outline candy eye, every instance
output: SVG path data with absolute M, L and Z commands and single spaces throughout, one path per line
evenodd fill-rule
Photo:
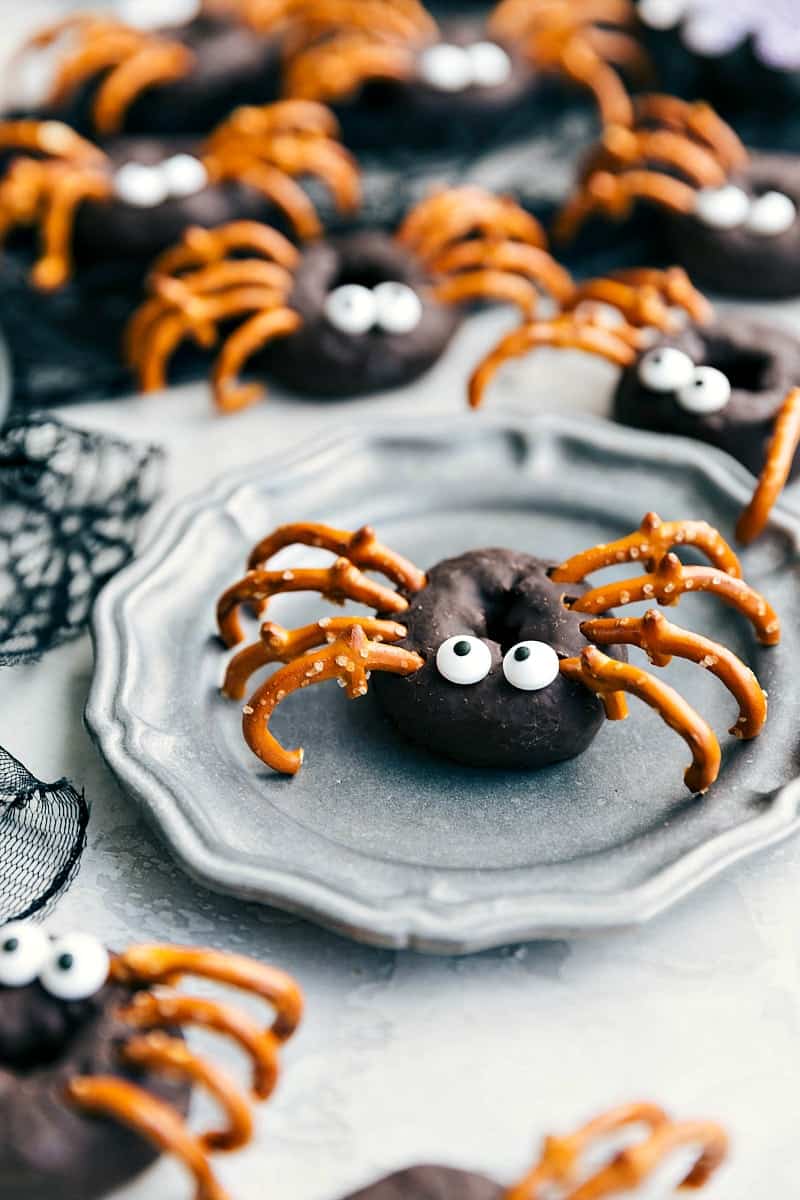
M 436 657 L 436 665 L 440 674 L 452 684 L 467 685 L 478 683 L 488 675 L 491 668 L 491 653 L 486 643 L 473 636 L 465 635 L 458 635 L 448 639 L 439 647 Z
M 753 200 L 745 225 L 748 231 L 755 235 L 767 237 L 778 236 L 786 232 L 794 225 L 797 215 L 796 204 L 786 195 L 777 191 L 770 191 Z
M 419 71 L 423 80 L 432 87 L 442 92 L 457 92 L 465 90 L 473 84 L 473 64 L 466 50 L 459 46 L 448 43 L 439 43 L 424 50 L 419 59 Z
M 503 48 L 495 43 L 487 41 L 480 41 L 466 48 L 466 53 L 471 64 L 472 82 L 481 87 L 499 87 L 507 83 L 512 78 L 513 70 L 511 58 Z
M 48 959 L 39 974 L 40 985 L 52 996 L 63 1001 L 75 1001 L 85 999 L 99 991 L 107 981 L 109 970 L 109 956 L 103 945 L 92 936 L 80 933 L 72 933 L 57 939 L 50 945 Z
M 208 183 L 208 175 L 205 167 L 200 160 L 189 154 L 178 154 L 165 161 L 162 165 L 161 169 L 169 195 L 176 197 L 187 197 L 198 193 L 205 189 Z
M 747 219 L 751 205 L 750 199 L 742 189 L 734 185 L 730 184 L 719 188 L 705 188 L 697 192 L 695 200 L 695 215 L 707 226 L 721 230 L 730 230 L 740 227 Z
M 731 386 L 727 376 L 716 368 L 704 366 L 695 369 L 691 382 L 678 390 L 676 397 L 680 406 L 689 412 L 697 414 L 711 414 L 724 409 L 730 399 Z
M 23 987 L 33 982 L 37 977 L 43 964 L 50 953 L 51 943 L 42 929 L 38 926 L 25 922 L 11 922 L 0 929 L 0 987 Z
M 689 356 L 673 347 L 662 347 L 650 351 L 643 356 L 638 366 L 638 378 L 642 385 L 649 390 L 659 392 L 673 392 L 690 384 L 695 374 L 695 365 Z
M 423 309 L 420 298 L 412 288 L 400 282 L 388 281 L 376 285 L 372 292 L 377 306 L 377 324 L 386 332 L 397 334 L 407 334 L 416 329 L 422 319 Z
M 342 332 L 353 335 L 363 334 L 369 331 L 375 323 L 378 313 L 378 306 L 375 296 L 369 288 L 356 284 L 346 284 L 337 288 L 327 296 L 324 308 L 326 318 L 334 327 Z
M 124 202 L 135 207 L 146 208 L 157 207 L 168 198 L 168 185 L 166 177 L 161 168 L 149 166 L 140 163 L 130 162 L 121 167 L 114 176 L 114 184 L 116 195 Z
M 638 16 L 643 23 L 653 29 L 662 30 L 668 30 L 677 25 L 688 12 L 690 0 L 640 0 L 638 8 Z
M 506 679 L 514 688 L 526 691 L 537 691 L 548 687 L 559 674 L 559 661 L 555 650 L 549 645 L 540 641 L 532 640 L 518 643 L 505 654 L 503 661 L 503 672 Z

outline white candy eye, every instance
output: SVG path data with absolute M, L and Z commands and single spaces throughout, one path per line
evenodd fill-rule
M 0 987 L 23 987 L 33 982 L 38 976 L 41 968 L 50 953 L 51 944 L 45 933 L 40 927 L 28 922 L 12 922 L 0 928 Z
M 161 168 L 169 195 L 176 197 L 187 197 L 198 193 L 205 189 L 208 183 L 208 174 L 206 168 L 200 160 L 189 154 L 179 154 L 172 157 L 163 163 Z
M 364 334 L 372 328 L 378 316 L 378 305 L 373 292 L 369 288 L 356 284 L 346 284 L 335 289 L 327 296 L 324 307 L 325 317 L 334 327 L 342 332 L 352 335 Z
M 724 409 L 730 399 L 731 386 L 727 376 L 716 368 L 704 366 L 695 369 L 691 382 L 678 390 L 676 397 L 680 406 L 688 412 L 696 414 L 711 414 Z
M 638 369 L 638 378 L 642 385 L 649 390 L 659 392 L 673 392 L 690 384 L 695 374 L 695 366 L 690 357 L 683 352 L 673 347 L 662 346 L 651 350 L 642 357 Z
M 109 970 L 109 956 L 103 945 L 92 936 L 80 933 L 71 933 L 57 939 L 50 945 L 48 959 L 39 974 L 40 985 L 52 996 L 63 1001 L 75 1001 L 88 998 L 100 990 L 107 981 Z
M 540 641 L 532 640 L 518 643 L 505 654 L 503 661 L 503 672 L 506 679 L 514 688 L 526 691 L 537 691 L 548 687 L 559 674 L 559 661 L 555 650 L 549 645 Z
M 474 82 L 472 62 L 465 48 L 449 43 L 439 43 L 424 49 L 419 60 L 419 71 L 423 80 L 432 87 L 443 92 L 458 92 L 466 90 Z
M 201 14 L 201 0 L 117 0 L 115 7 L 118 18 L 123 22 L 136 28 L 149 30 L 187 23 Z
M 695 200 L 695 215 L 707 226 L 721 230 L 729 230 L 737 228 L 745 222 L 749 214 L 751 203 L 750 199 L 742 189 L 732 184 L 717 188 L 705 188 L 697 192 Z
M 436 657 L 436 665 L 440 674 L 452 684 L 467 685 L 478 683 L 488 675 L 491 668 L 491 653 L 486 643 L 473 636 L 465 635 L 458 635 L 448 639 L 439 647 Z
M 689 8 L 689 0 L 640 0 L 638 8 L 638 16 L 643 23 L 651 28 L 659 30 L 667 30 L 677 25 L 687 13 Z
M 167 180 L 160 166 L 148 166 L 140 163 L 130 162 L 121 167 L 114 176 L 114 184 L 116 195 L 127 204 L 142 208 L 151 208 L 159 206 L 167 199 L 169 193 Z
M 769 237 L 778 236 L 788 231 L 794 224 L 797 217 L 797 208 L 789 196 L 777 191 L 768 191 L 753 201 L 745 224 L 748 231 L 758 236 Z
M 395 334 L 407 334 L 416 329 L 422 319 L 423 311 L 422 302 L 414 289 L 400 282 L 388 281 L 376 285 L 373 292 L 377 307 L 377 323 L 384 331 Z
M 512 78 L 513 68 L 511 58 L 503 48 L 495 43 L 487 41 L 480 41 L 466 48 L 466 53 L 471 64 L 473 84 L 486 88 L 499 87 L 507 83 Z

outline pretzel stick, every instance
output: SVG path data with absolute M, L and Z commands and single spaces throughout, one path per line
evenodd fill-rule
M 701 551 L 715 567 L 729 575 L 740 579 L 742 572 L 738 558 L 719 532 L 705 521 L 685 520 L 665 522 L 654 512 L 649 512 L 644 517 L 638 530 L 624 537 L 609 543 L 603 543 L 574 555 L 551 571 L 551 578 L 556 582 L 581 582 L 589 575 L 608 566 L 631 561 L 641 561 L 649 571 L 657 567 L 670 551 L 677 546 L 690 545 Z
M 255 569 L 224 592 L 218 603 L 217 614 L 220 635 L 227 646 L 232 646 L 244 639 L 238 612 L 240 604 L 259 602 L 262 614 L 270 597 L 287 592 L 304 591 L 317 591 L 334 604 L 342 604 L 349 599 L 366 605 L 380 612 L 404 612 L 409 602 L 397 592 L 372 580 L 345 558 L 339 558 L 330 568 L 304 568 L 271 571 Z
M 703 1186 L 725 1159 L 728 1147 L 727 1135 L 718 1125 L 706 1121 L 667 1124 L 655 1130 L 644 1143 L 621 1150 L 603 1170 L 570 1193 L 564 1200 L 596 1200 L 636 1189 L 659 1167 L 665 1158 L 675 1150 L 696 1143 L 701 1146 L 699 1157 L 679 1187 L 695 1189 Z
M 369 674 L 372 668 L 406 676 L 424 667 L 424 660 L 419 655 L 390 645 L 369 641 L 361 627 L 353 626 L 343 636 L 323 649 L 311 651 L 278 670 L 253 695 L 243 710 L 243 734 L 252 751 L 267 765 L 278 772 L 293 775 L 299 771 L 304 759 L 304 749 L 286 750 L 269 731 L 269 720 L 274 710 L 289 692 L 334 678 L 341 681 L 350 700 L 365 695 L 368 689 Z
M 204 1086 L 226 1114 L 228 1122 L 226 1127 L 209 1131 L 200 1137 L 200 1143 L 207 1150 L 231 1151 L 248 1143 L 252 1137 L 253 1125 L 249 1102 L 226 1073 L 190 1051 L 185 1042 L 157 1031 L 134 1037 L 122 1046 L 120 1053 L 124 1062 L 141 1070 L 162 1073 L 168 1076 L 186 1079 L 190 1084 Z
M 696 323 L 705 324 L 711 321 L 714 315 L 713 306 L 701 292 L 693 286 L 687 273 L 682 267 L 672 266 L 664 270 L 640 267 L 619 269 L 611 273 L 610 278 L 636 287 L 649 286 L 655 288 L 670 304 L 682 307 Z
M 116 67 L 98 88 L 93 107 L 94 122 L 98 133 L 106 138 L 119 133 L 132 106 L 145 91 L 179 81 L 187 76 L 195 65 L 195 55 L 186 47 L 178 43 L 146 46 Z
M 296 1030 L 302 1017 L 303 1005 L 302 992 L 295 980 L 284 971 L 246 956 L 218 950 L 174 945 L 145 944 L 130 947 L 112 960 L 112 978 L 135 986 L 168 983 L 173 984 L 178 978 L 187 975 L 209 979 L 257 995 L 275 1010 L 275 1018 L 269 1030 L 270 1034 L 279 1041 L 286 1041 Z
M 574 238 L 589 216 L 597 210 L 616 220 L 623 220 L 630 214 L 637 200 L 649 201 L 676 213 L 687 215 L 695 211 L 696 191 L 690 185 L 663 173 L 647 170 L 630 168 L 617 174 L 603 170 L 595 172 L 581 185 L 575 195 L 567 201 L 555 219 L 553 233 L 557 241 L 566 242 Z
M 303 50 L 288 62 L 284 77 L 284 94 L 290 97 L 318 101 L 334 102 L 346 98 L 355 92 L 365 83 L 373 79 L 403 82 L 414 77 L 415 57 L 411 47 L 369 39 L 368 35 L 342 34 Z
M 764 465 L 756 487 L 748 504 L 740 516 L 736 528 L 737 540 L 746 545 L 752 542 L 763 532 L 772 510 L 790 475 L 800 441 L 800 388 L 793 388 L 786 397 L 776 418 L 772 437 L 767 450 Z
M 358 567 L 379 572 L 403 588 L 413 592 L 421 590 L 426 584 L 426 575 L 410 561 L 378 541 L 373 527 L 366 525 L 353 532 L 318 523 L 302 522 L 279 526 L 256 545 L 248 557 L 248 569 L 252 570 L 266 565 L 271 558 L 283 548 L 298 544 L 324 549 L 348 559 Z
M 767 716 L 767 698 L 754 673 L 728 648 L 712 640 L 673 625 L 659 611 L 649 610 L 643 618 L 600 618 L 581 623 L 581 631 L 590 642 L 604 646 L 621 644 L 634 645 L 644 650 L 653 664 L 660 667 L 666 666 L 674 655 L 698 664 L 712 673 L 727 687 L 739 704 L 739 717 L 729 732 L 743 740 L 755 738 L 761 732 Z
M 652 122 L 681 131 L 686 131 L 702 141 L 714 152 L 723 166 L 729 171 L 746 166 L 749 160 L 749 153 L 731 126 L 721 119 L 710 105 L 704 101 L 688 102 L 667 94 L 652 93 L 635 98 L 636 123 Z
M 228 665 L 222 687 L 223 694 L 233 699 L 244 699 L 247 682 L 255 671 L 274 662 L 288 662 L 318 645 L 332 642 L 355 625 L 359 625 L 372 641 L 396 642 L 407 635 L 406 627 L 396 622 L 360 616 L 335 618 L 325 617 L 314 623 L 295 630 L 289 630 L 272 622 L 265 622 L 261 627 L 259 640 L 236 654 Z
M 43 154 L 66 160 L 72 163 L 104 167 L 108 165 L 108 159 L 105 153 L 64 123 L 56 120 L 41 121 L 26 119 L 22 120 L 0 121 L 0 149 L 15 149 L 37 151 Z
M 708 790 L 718 776 L 721 761 L 720 745 L 712 729 L 694 709 L 673 689 L 640 668 L 612 659 L 593 646 L 584 648 L 579 658 L 561 659 L 560 671 L 568 678 L 582 683 L 601 697 L 621 691 L 634 695 L 656 710 L 667 725 L 686 741 L 693 755 L 693 762 L 684 774 L 686 785 L 693 794 L 701 794 Z
M 673 554 L 668 554 L 653 573 L 633 579 L 611 582 L 588 591 L 570 604 L 572 611 L 591 613 L 603 613 L 618 605 L 655 600 L 660 604 L 670 606 L 678 603 L 680 597 L 690 592 L 710 592 L 737 610 L 751 622 L 758 639 L 763 645 L 775 645 L 780 639 L 780 623 L 776 613 L 763 596 L 741 580 L 715 568 L 706 566 L 686 566 Z
M 539 303 L 539 292 L 531 282 L 511 273 L 484 269 L 457 274 L 436 284 L 433 289 L 434 298 L 441 304 L 456 305 L 477 300 L 492 300 L 516 305 L 525 317 L 532 317 Z
M 565 303 L 572 297 L 575 285 L 570 275 L 548 252 L 537 246 L 524 242 L 475 239 L 451 245 L 429 263 L 429 269 L 434 276 L 449 275 L 467 268 L 484 267 L 521 274 L 540 285 L 560 302 Z
M 290 336 L 303 325 L 302 317 L 290 307 L 278 307 L 255 315 L 226 339 L 213 370 L 212 380 L 215 400 L 218 409 L 223 412 L 232 412 L 245 408 L 263 396 L 264 388 L 258 383 L 240 385 L 237 381 L 238 375 L 249 358 L 270 341 L 280 337 Z
M 632 130 L 626 127 L 616 125 L 607 127 L 603 132 L 602 145 L 611 157 L 621 164 L 631 165 L 644 161 L 650 161 L 681 171 L 695 187 L 720 187 L 728 179 L 728 172 L 711 151 L 684 135 L 669 129 L 656 129 Z
M 227 1195 L 215 1179 L 204 1147 L 187 1128 L 182 1118 L 174 1108 L 129 1081 L 113 1076 L 84 1076 L 70 1080 L 66 1085 L 66 1096 L 68 1101 L 83 1112 L 115 1119 L 152 1143 L 161 1153 L 170 1153 L 183 1162 L 194 1178 L 196 1186 L 195 1200 L 228 1200 Z
M 151 270 L 151 276 L 170 275 L 190 267 L 219 263 L 232 251 L 256 252 L 291 271 L 297 267 L 300 259 L 300 252 L 285 236 L 271 227 L 255 221 L 233 221 L 212 230 L 197 226 L 190 227 L 185 232 L 180 244 L 162 253 L 155 261 Z

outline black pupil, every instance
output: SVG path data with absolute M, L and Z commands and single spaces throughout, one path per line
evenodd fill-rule
M 65 972 L 71 970 L 74 964 L 74 955 L 65 952 L 60 955 L 57 960 L 57 965 L 60 970 Z
M 697 387 L 703 387 L 704 385 L 704 381 L 702 378 L 698 378 L 694 380 L 694 386 Z
M 462 640 L 454 644 L 453 651 L 457 656 L 462 657 L 467 656 L 471 651 L 471 646 L 469 642 L 464 640 Z
M 6 953 L 13 953 L 17 951 L 19 947 L 19 942 L 17 938 L 10 938 L 3 943 L 3 951 Z
M 525 646 L 519 646 L 514 653 L 514 657 L 516 661 L 524 661 L 530 657 L 531 651 L 529 647 Z

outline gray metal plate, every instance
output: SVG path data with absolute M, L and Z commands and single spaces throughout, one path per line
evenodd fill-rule
M 686 663 L 671 664 L 665 675 L 719 730 L 725 750 L 720 780 L 704 799 L 690 799 L 682 784 L 687 748 L 650 710 L 632 700 L 630 720 L 606 726 L 581 758 L 533 774 L 463 769 L 404 743 L 370 697 L 349 703 L 332 682 L 289 697 L 273 718 L 272 728 L 285 744 L 306 746 L 306 766 L 292 781 L 270 773 L 251 755 L 241 739 L 239 706 L 217 693 L 226 657 L 212 633 L 215 597 L 241 572 L 249 545 L 279 522 L 310 519 L 353 528 L 370 521 L 382 539 L 423 566 L 472 547 L 502 545 L 558 558 L 632 530 L 648 508 L 667 518 L 703 516 L 729 534 L 753 481 L 730 458 L 699 444 L 641 434 L 587 418 L 501 419 L 466 414 L 456 419 L 362 430 L 304 452 L 290 461 L 273 461 L 223 479 L 215 489 L 177 507 L 144 553 L 105 588 L 95 609 L 96 670 L 86 716 L 101 752 L 188 872 L 212 888 L 288 908 L 365 942 L 443 952 L 464 952 L 516 940 L 592 932 L 644 921 L 743 855 L 800 828 L 800 783 L 796 783 L 800 721 L 800 590 L 798 583 L 800 521 L 778 512 L 766 534 L 743 558 L 747 578 L 767 593 L 784 620 L 784 640 L 776 650 L 759 648 L 745 620 L 710 597 L 687 597 L 676 619 L 729 644 L 755 668 L 770 696 L 770 720 L 760 740 L 740 745 L 724 733 L 735 716 L 735 704 L 714 677 Z M 269 615 L 287 625 L 301 625 L 331 610 L 316 596 L 275 599 Z M 292 547 L 276 564 L 314 563 L 320 553 Z

